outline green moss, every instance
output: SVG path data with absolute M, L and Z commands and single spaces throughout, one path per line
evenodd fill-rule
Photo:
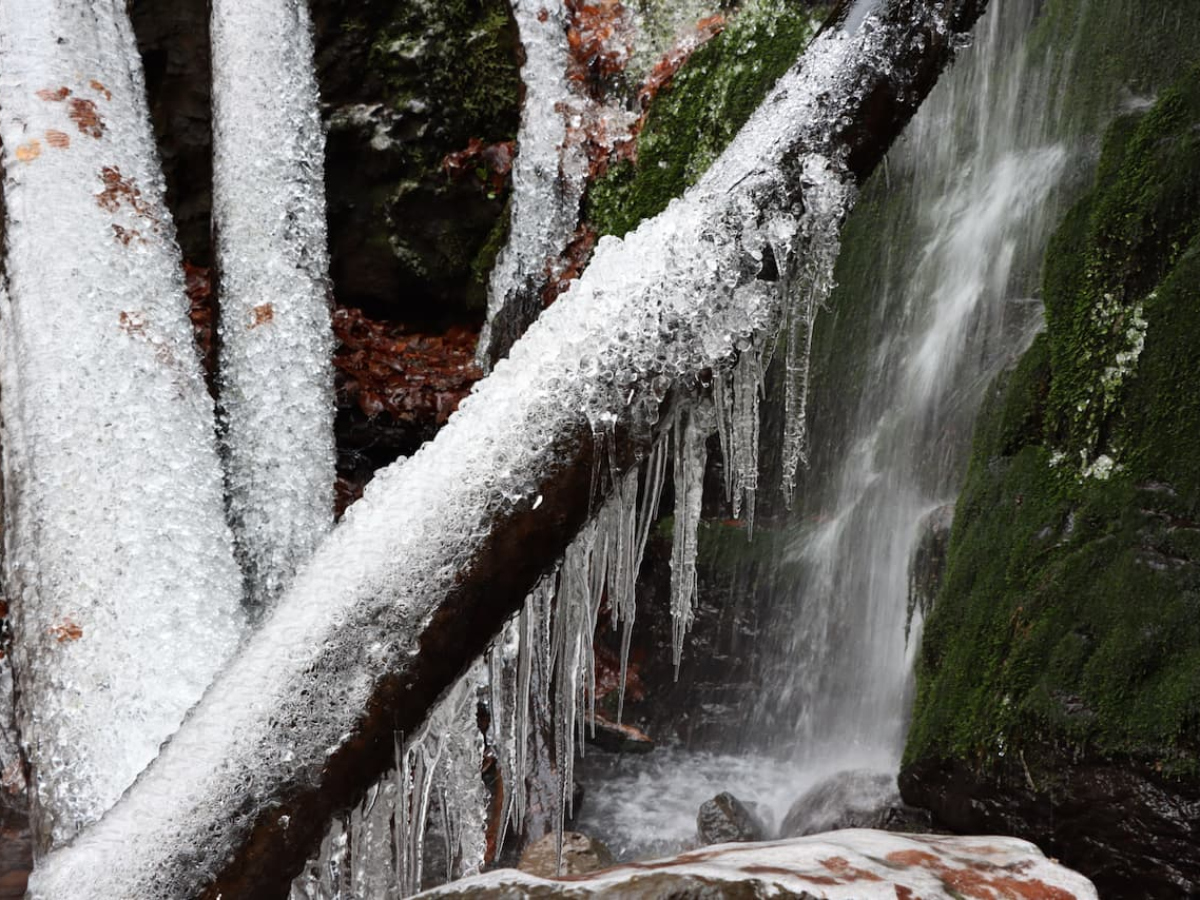
M 478 317 L 484 304 L 487 275 L 506 198 L 475 177 L 451 179 L 441 165 L 447 155 L 464 150 L 473 138 L 489 144 L 515 140 L 519 119 L 521 87 L 516 26 L 506 0 L 385 0 L 363 6 L 355 19 L 343 25 L 339 10 L 323 7 L 327 31 L 338 34 L 322 55 L 323 92 L 334 110 L 327 146 L 328 189 L 335 285 L 341 301 L 431 328 Z
M 1065 85 L 1063 94 L 1052 99 L 1063 106 L 1070 131 L 1091 135 L 1101 128 L 1117 102 L 1152 96 L 1165 79 L 1163 73 L 1179 73 L 1195 58 L 1195 49 L 1200 43 L 1200 0 L 1182 0 L 1151 6 L 1137 0 L 1046 0 L 1038 19 L 1031 46 L 1035 59 L 1043 55 L 1049 56 L 1055 69 L 1052 83 Z M 1062 35 L 1077 35 L 1073 41 L 1063 41 Z
M 1158 764 L 1168 773 L 1194 775 L 1200 768 L 1200 401 L 1193 386 L 1200 377 L 1200 70 L 1194 69 L 1141 117 L 1121 119 L 1111 127 L 1094 189 L 1065 219 L 1048 251 L 1045 274 L 1047 328 L 1013 372 L 999 379 L 979 420 L 967 482 L 959 502 L 945 580 L 927 624 L 918 669 L 918 694 L 906 758 L 954 757 L 986 766 L 1013 752 L 1028 753 L 1035 779 L 1051 776 L 1037 761 L 1076 756 L 1135 757 Z M 1111 375 L 1116 354 L 1126 351 L 1134 308 L 1143 322 L 1144 345 L 1119 378 Z M 1077 455 L 1111 454 L 1118 463 L 1108 479 L 1085 476 Z
M 694 184 L 735 135 L 781 75 L 795 62 L 815 32 L 817 13 L 800 5 L 782 0 L 760 0 L 732 19 L 728 28 L 695 52 L 678 72 L 670 85 L 654 98 L 638 141 L 636 166 L 628 163 L 617 166 L 591 186 L 587 201 L 587 219 L 599 233 L 624 235 L 645 219 L 658 213 L 675 197 Z
M 399 113 L 406 113 L 412 101 L 437 102 L 438 108 L 430 129 L 410 145 L 412 153 L 432 157 L 427 161 L 437 166 L 446 152 L 462 149 L 472 136 L 489 143 L 514 138 L 521 86 L 516 56 L 517 39 L 514 21 L 504 0 L 448 0 L 437 2 L 402 2 L 373 37 L 369 59 L 373 75 L 384 80 L 386 99 Z

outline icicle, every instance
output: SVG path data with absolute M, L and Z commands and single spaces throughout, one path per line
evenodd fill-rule
M 277 596 L 332 525 L 335 472 L 333 371 L 323 166 L 324 147 L 307 4 L 293 0 L 214 0 L 212 7 L 214 157 L 213 211 L 220 282 L 220 389 L 231 521 L 251 603 L 267 604 Z
M 671 564 L 671 612 L 673 623 L 672 656 L 677 678 L 684 638 L 692 623 L 696 588 L 696 574 L 695 569 L 704 472 L 707 460 L 706 442 L 711 431 L 708 411 L 697 404 L 686 413 L 678 412 L 674 430 L 674 471 L 675 505 L 673 541 Z
M 620 594 L 612 602 L 622 624 L 617 719 L 618 725 L 622 721 L 633 627 L 636 616 L 636 580 L 658 509 L 664 484 L 669 442 L 669 437 L 663 437 L 654 446 L 646 463 L 641 494 L 635 516 L 636 523 L 634 555 L 632 559 L 628 593 Z
M 834 283 L 834 269 L 840 246 L 840 230 L 851 192 L 847 178 L 822 157 L 808 157 L 803 164 L 805 210 L 800 223 L 800 246 L 797 252 L 799 271 L 785 282 L 786 304 L 784 329 L 786 342 L 785 425 L 783 444 L 782 490 L 790 505 L 798 466 L 807 463 L 807 402 L 810 358 L 815 316 L 832 291 Z M 785 237 L 776 250 L 776 259 L 783 261 L 793 256 L 787 229 L 783 229 Z

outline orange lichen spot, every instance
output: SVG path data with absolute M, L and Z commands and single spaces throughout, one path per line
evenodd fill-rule
M 890 853 L 886 856 L 886 860 L 894 865 L 910 867 L 915 866 L 927 867 L 941 865 L 941 860 L 935 855 L 926 851 L 916 850 L 903 850 Z
M 41 152 L 41 143 L 35 139 L 27 143 L 22 144 L 17 147 L 15 152 L 17 160 L 25 163 L 30 162 L 40 156 Z
M 97 139 L 101 138 L 105 131 L 105 124 L 93 101 L 80 98 L 72 98 L 69 104 L 69 117 L 75 122 L 81 133 Z
M 859 881 L 878 882 L 882 880 L 878 875 L 868 870 L 855 867 L 847 860 L 841 857 L 833 857 L 826 859 L 820 860 L 820 864 L 835 875 L 851 881 Z
M 130 312 L 123 311 L 119 315 L 119 326 L 122 330 L 131 335 L 141 335 L 145 333 L 146 323 L 143 312 L 137 311 Z
M 70 146 L 70 137 L 66 133 L 52 129 L 48 129 L 45 134 L 46 142 L 52 147 L 59 149 L 68 149 Z
M 50 634 L 55 637 L 58 643 L 74 642 L 82 638 L 83 634 L 83 630 L 79 625 L 69 618 L 65 618 L 61 623 L 53 626 L 49 629 Z
M 46 102 L 61 102 L 71 95 L 71 91 L 67 87 L 63 86 L 56 89 L 42 89 L 36 92 L 36 96 Z
M 253 308 L 253 321 L 249 327 L 254 328 L 272 321 L 274 316 L 273 306 L 269 303 L 265 303 Z
M 103 84 L 97 80 L 94 79 L 89 82 L 90 87 L 94 90 L 104 95 L 106 100 L 111 100 L 112 94 L 110 90 Z

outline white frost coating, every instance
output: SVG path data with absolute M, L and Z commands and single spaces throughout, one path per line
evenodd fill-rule
M 899 30 L 865 26 L 851 38 L 833 34 L 812 44 L 801 66 L 784 76 L 749 124 L 694 188 L 625 238 L 601 240 L 589 269 L 536 323 L 464 402 L 437 436 L 401 466 L 385 469 L 298 575 L 292 586 L 124 801 L 66 850 L 46 860 L 32 880 L 32 898 L 137 897 L 144 900 L 184 893 L 196 878 L 198 853 L 214 868 L 238 845 L 240 819 L 230 821 L 229 804 L 266 815 L 272 789 L 313 772 L 353 732 L 376 682 L 384 673 L 405 672 L 439 603 L 454 592 L 464 565 L 480 555 L 489 535 L 519 511 L 529 510 L 555 482 L 558 448 L 592 425 L 617 418 L 636 429 L 632 411 L 652 412 L 646 401 L 660 378 L 686 392 L 705 371 L 732 363 L 736 340 L 778 324 L 783 301 L 773 283 L 757 279 L 764 247 L 779 240 L 766 225 L 785 220 L 799 193 L 796 155 L 837 145 L 836 124 L 859 108 L 856 90 L 917 39 L 920 26 L 946 31 L 945 4 L 920 4 Z
M 738 896 L 818 897 L 827 900 L 892 900 L 901 895 L 928 900 L 954 900 L 963 896 L 963 885 L 968 885 L 974 897 L 1050 896 L 1094 900 L 1099 896 L 1089 879 L 1046 858 L 1034 844 L 1014 838 L 906 835 L 860 829 L 848 829 L 809 837 L 765 843 L 724 844 L 691 851 L 678 857 L 617 867 L 567 880 L 544 879 L 511 869 L 503 869 L 419 895 L 423 898 L 484 897 L 508 900 L 549 893 L 562 898 L 722 894 L 721 884 L 735 884 Z
M 323 169 L 324 145 L 306 0 L 214 0 L 212 11 L 214 146 L 214 223 L 220 283 L 220 391 L 231 520 L 251 602 L 268 603 L 276 597 L 332 525 L 335 474 L 333 372 Z
M 11 663 L 7 656 L 0 660 L 0 793 L 15 795 L 23 794 L 26 789 L 24 770 L 20 757 L 20 740 L 17 728 L 13 677 Z M 4 803 L 0 799 L 0 807 Z
M 722 11 L 722 4 L 717 0 L 631 0 L 624 4 L 632 19 L 633 51 L 625 74 L 634 81 L 642 81 L 665 54 L 675 45 L 688 49 L 694 44 L 696 25 L 702 20 Z
M 513 8 L 525 56 L 521 72 L 525 92 L 512 175 L 510 234 L 490 275 L 488 316 L 478 345 L 477 362 L 486 371 L 490 370 L 499 336 L 493 332 L 506 329 L 514 316 L 523 325 L 537 314 L 525 316 L 523 307 L 541 308 L 541 289 L 548 282 L 577 225 L 587 171 L 586 150 L 580 141 L 568 141 L 567 115 L 574 99 L 566 73 L 570 62 L 567 38 L 568 13 L 563 0 L 515 0 Z
M 22 685 L 19 723 L 34 772 L 35 827 L 41 849 L 60 843 L 104 812 L 152 759 L 235 647 L 241 631 L 240 583 L 225 522 L 211 402 L 203 381 L 187 312 L 181 264 L 150 129 L 139 55 L 122 1 L 6 0 L 0 3 L 0 139 L 4 147 L 8 300 L 0 290 L 5 507 L 5 581 L 16 633 L 14 664 Z

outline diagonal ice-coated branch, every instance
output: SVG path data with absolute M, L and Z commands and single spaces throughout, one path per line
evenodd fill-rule
M 407 461 L 382 472 L 163 752 L 116 809 L 34 873 L 34 898 L 281 898 L 334 814 L 348 807 L 391 764 L 394 732 L 412 732 L 439 694 L 478 652 L 585 521 L 593 483 L 634 464 L 636 447 L 655 430 L 660 398 L 670 390 L 683 399 L 718 366 L 728 365 L 738 340 L 781 321 L 790 274 L 799 273 L 807 239 L 837 229 L 857 181 L 866 176 L 924 96 L 984 7 L 985 0 L 880 0 L 879 10 L 850 35 L 828 32 L 781 83 L 707 176 L 687 195 L 624 240 L 603 240 L 588 270 L 565 297 L 547 311 L 431 443 Z M 601 459 L 596 448 L 612 444 L 616 451 Z
M 5 535 L 5 592 L 13 609 L 20 726 L 33 778 L 34 824 L 40 851 L 63 841 L 106 811 L 152 759 L 233 651 L 242 630 L 240 582 L 225 521 L 212 411 L 187 315 L 182 272 L 146 107 L 140 59 L 122 0 L 0 0 L 0 138 L 4 147 L 5 277 L 0 287 Z

